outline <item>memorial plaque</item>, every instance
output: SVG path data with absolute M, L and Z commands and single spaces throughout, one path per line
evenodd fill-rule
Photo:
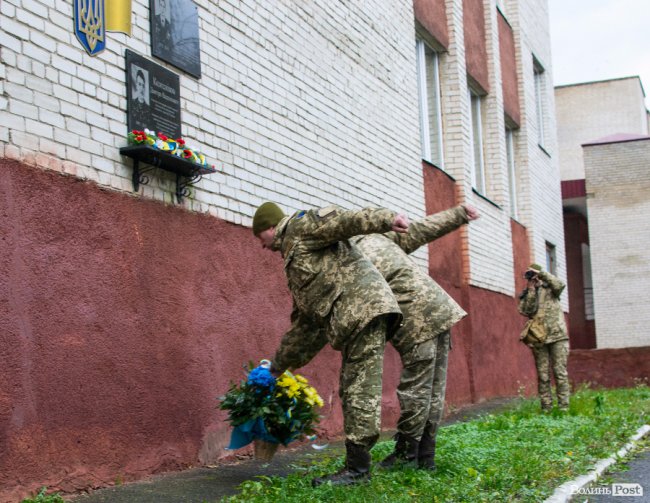
M 181 136 L 180 90 L 179 76 L 173 72 L 129 50 L 126 50 L 127 104 L 127 122 L 128 130 L 142 130 L 146 128 L 156 132 L 161 132 L 170 137 L 177 138 Z
M 192 0 L 150 0 L 151 40 L 152 55 L 169 63 L 197 78 L 201 75 L 198 17 L 198 9 Z

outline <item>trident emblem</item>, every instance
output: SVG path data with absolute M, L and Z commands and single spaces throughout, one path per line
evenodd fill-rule
M 74 0 L 74 11 L 75 33 L 78 39 L 89 55 L 93 56 L 104 50 L 106 45 L 105 34 L 105 17 L 104 0 Z

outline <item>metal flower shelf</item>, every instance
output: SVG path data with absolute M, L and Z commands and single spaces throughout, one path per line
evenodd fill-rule
M 149 184 L 149 172 L 156 168 L 160 168 L 166 171 L 176 174 L 176 195 L 178 203 L 181 203 L 183 198 L 189 195 L 189 187 L 199 181 L 204 174 L 216 173 L 216 169 L 209 166 L 198 164 L 190 160 L 184 159 L 148 145 L 133 145 L 120 148 L 120 154 L 133 159 L 133 173 L 132 180 L 135 193 L 139 190 L 139 184 Z M 149 166 L 141 167 L 140 162 Z

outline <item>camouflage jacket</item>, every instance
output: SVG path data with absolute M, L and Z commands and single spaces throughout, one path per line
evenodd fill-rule
M 401 321 L 401 311 L 387 283 L 372 264 L 349 239 L 355 235 L 390 231 L 396 213 L 385 209 L 365 209 L 357 211 L 347 211 L 331 206 L 323 209 L 296 212 L 290 217 L 285 217 L 276 227 L 273 249 L 281 251 L 284 261 L 285 272 L 293 299 L 292 326 L 284 336 L 274 358 L 274 365 L 279 369 L 301 367 L 311 360 L 328 341 L 334 348 L 340 350 L 353 334 L 364 328 L 373 318 L 383 314 L 394 314 L 393 322 Z
M 560 279 L 545 271 L 541 271 L 538 275 L 542 282 L 541 286 L 535 288 L 534 293 L 527 288 L 521 293 L 518 308 L 521 314 L 531 319 L 541 317 L 546 329 L 546 344 L 568 339 L 564 314 L 559 300 L 560 296 L 566 286 Z
M 417 222 L 411 223 L 406 234 L 392 233 L 358 236 L 352 239 L 387 280 L 404 316 L 403 322 L 391 341 L 396 348 L 406 350 L 413 345 L 426 341 L 449 329 L 467 314 L 446 292 L 406 254 L 456 229 L 468 221 L 464 208 L 459 206 L 427 217 Z

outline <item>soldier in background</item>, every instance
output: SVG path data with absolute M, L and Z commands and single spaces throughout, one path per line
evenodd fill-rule
M 390 341 L 400 355 L 403 367 L 397 392 L 401 412 L 397 427 L 395 451 L 380 463 L 387 469 L 397 462 L 416 462 L 420 468 L 435 470 L 436 433 L 444 411 L 448 354 L 451 344 L 450 328 L 467 314 L 428 274 L 426 274 L 408 255 L 423 245 L 436 239 L 479 217 L 478 210 L 466 204 L 427 217 L 420 221 L 411 223 L 407 233 L 400 234 L 392 232 L 380 235 L 376 234 L 359 236 L 352 239 L 387 280 L 404 316 L 404 321 Z
M 276 204 L 268 202 L 258 208 L 253 219 L 253 231 L 264 247 L 282 254 L 286 276 L 293 299 L 292 324 L 283 337 L 273 359 L 272 373 L 278 375 L 287 369 L 296 369 L 305 365 L 328 343 L 342 354 L 339 393 L 343 408 L 346 454 L 345 466 L 338 473 L 312 480 L 314 486 L 329 482 L 335 485 L 350 485 L 370 478 L 370 450 L 379 438 L 384 345 L 402 318 L 400 309 L 386 281 L 371 263 L 348 238 L 361 234 L 393 232 L 402 233 L 408 229 L 408 218 L 386 209 L 365 209 L 358 211 L 346 211 L 333 206 L 316 210 L 299 211 L 287 217 Z
M 544 342 L 530 345 L 535 361 L 538 379 L 538 393 L 540 397 L 542 411 L 547 412 L 551 411 L 553 404 L 550 373 L 552 368 L 556 384 L 556 390 L 559 410 L 568 410 L 570 390 L 567 369 L 569 343 L 563 311 L 559 300 L 565 285 L 561 280 L 548 272 L 542 270 L 541 266 L 537 264 L 531 264 L 524 275 L 527 281 L 527 286 L 520 295 L 518 307 L 520 313 L 531 319 L 539 319 L 543 322 L 546 338 Z

